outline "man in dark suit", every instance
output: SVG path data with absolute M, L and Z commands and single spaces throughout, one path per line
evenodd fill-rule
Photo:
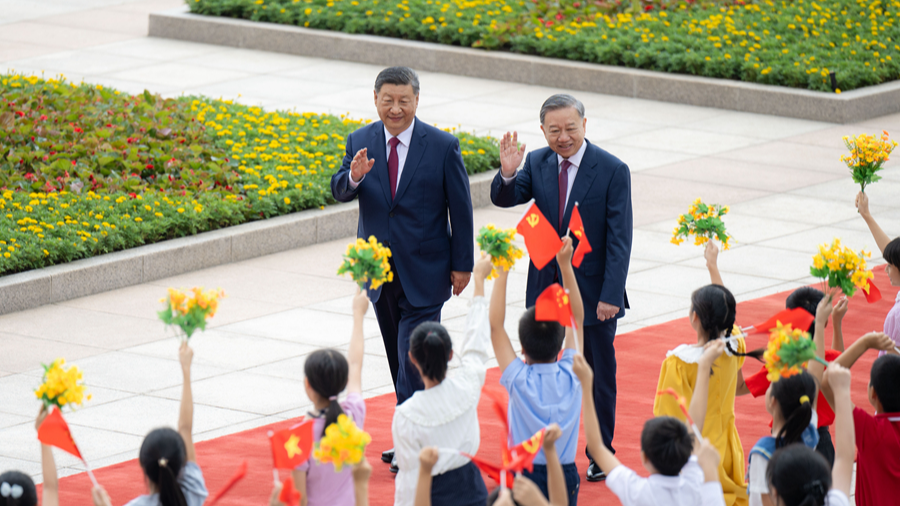
M 418 120 L 415 115 L 419 97 L 419 81 L 415 71 L 405 67 L 392 67 L 383 70 L 376 78 L 374 90 L 375 103 L 380 119 L 350 134 L 346 142 L 346 153 L 341 167 L 331 179 L 332 194 L 337 201 L 348 202 L 359 197 L 358 238 L 374 236 L 392 251 L 391 268 L 395 274 L 394 281 L 368 293 L 373 303 L 382 335 L 399 405 L 425 386 L 408 356 L 410 334 L 420 323 L 439 320 L 443 304 L 452 294 L 459 295 L 469 282 L 474 261 L 473 234 L 473 211 L 467 173 L 463 163 L 458 138 Z M 382 460 L 391 463 L 394 451 L 383 452 Z
M 585 308 L 583 353 L 594 371 L 594 393 L 604 444 L 611 449 L 615 422 L 616 384 L 616 365 L 614 344 L 617 322 L 628 306 L 625 284 L 630 257 L 633 228 L 630 171 L 624 162 L 585 139 L 586 119 L 582 103 L 570 95 L 554 95 L 545 101 L 540 112 L 541 127 L 549 147 L 536 150 L 525 156 L 525 145 L 518 146 L 516 133 L 507 133 L 501 141 L 501 169 L 492 182 L 491 199 L 498 207 L 510 207 L 535 200 L 536 205 L 562 236 L 566 234 L 573 207 L 577 202 L 583 220 L 585 232 L 593 251 L 586 255 L 580 267 L 575 271 Z M 555 259 L 540 271 L 530 262 L 527 283 L 526 306 L 531 307 L 544 289 L 561 278 Z M 587 472 L 587 481 L 601 481 L 606 477 L 592 459 Z M 516 172 L 524 157 L 524 169 Z

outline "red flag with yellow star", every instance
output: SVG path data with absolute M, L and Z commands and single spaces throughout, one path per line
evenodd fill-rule
M 554 258 L 561 248 L 562 243 L 556 230 L 539 209 L 533 200 L 517 226 L 517 232 L 523 236 L 530 259 L 537 269 L 542 269 Z
M 569 225 L 569 229 L 578 241 L 578 244 L 574 252 L 572 260 L 572 265 L 576 268 L 580 267 L 583 259 L 586 254 L 593 250 L 586 235 L 578 204 L 576 203 L 572 210 Z
M 313 420 L 308 420 L 292 427 L 269 434 L 273 454 L 274 468 L 291 470 L 307 461 L 312 454 L 313 440 Z
M 535 305 L 535 319 L 538 321 L 555 321 L 566 327 L 571 327 L 575 324 L 569 298 L 568 291 L 557 283 L 553 283 L 542 292 L 537 299 Z

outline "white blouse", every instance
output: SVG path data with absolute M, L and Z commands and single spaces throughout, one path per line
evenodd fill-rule
M 459 351 L 460 367 L 448 373 L 448 377 L 440 384 L 427 390 L 418 391 L 395 410 L 392 426 L 392 433 L 399 470 L 395 482 L 395 506 L 410 506 L 414 504 L 419 468 L 419 453 L 423 448 L 433 446 L 443 449 L 455 450 L 473 455 L 477 453 L 480 441 L 477 408 L 486 373 L 485 363 L 489 360 L 490 334 L 487 299 L 477 296 L 471 303 L 464 340 Z M 454 452 L 441 452 L 437 463 L 432 470 L 432 475 L 439 475 L 466 465 L 470 460 Z

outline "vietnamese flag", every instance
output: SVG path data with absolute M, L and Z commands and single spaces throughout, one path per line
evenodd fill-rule
M 63 418 L 58 408 L 51 408 L 50 412 L 44 420 L 38 430 L 38 439 L 44 444 L 58 448 L 75 456 L 83 461 L 84 460 L 72 436 L 69 428 L 66 422 Z
M 868 303 L 874 303 L 879 301 L 882 299 L 882 295 L 880 291 L 874 284 L 870 279 L 866 288 L 863 288 L 863 292 Z
M 561 248 L 562 243 L 556 230 L 539 209 L 533 200 L 517 226 L 517 232 L 524 237 L 526 247 L 532 262 L 538 270 L 542 269 L 554 258 Z
M 806 331 L 815 320 L 815 316 L 801 308 L 795 308 L 793 309 L 786 309 L 781 311 L 762 323 L 754 325 L 749 330 L 749 334 L 769 333 L 773 329 L 777 327 L 778 322 L 785 326 L 789 324 L 794 328 L 800 329 Z
M 583 259 L 586 254 L 592 251 L 592 249 L 585 232 L 583 222 L 580 213 L 578 204 L 576 202 L 570 218 L 569 227 L 571 233 L 575 235 L 579 242 L 574 252 L 572 260 L 572 265 L 576 268 L 580 267 Z
M 313 420 L 309 420 L 285 429 L 269 434 L 272 450 L 275 469 L 293 469 L 308 460 L 312 453 L 313 441 Z
M 555 321 L 566 327 L 574 327 L 574 320 L 569 298 L 568 291 L 557 283 L 553 283 L 542 292 L 537 299 L 535 305 L 535 319 L 538 321 Z

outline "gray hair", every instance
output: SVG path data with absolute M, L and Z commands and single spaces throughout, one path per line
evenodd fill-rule
M 419 81 L 417 73 L 412 68 L 401 66 L 395 66 L 386 68 L 380 72 L 376 78 L 374 89 L 376 93 L 380 92 L 382 85 L 386 84 L 399 85 L 411 85 L 415 95 L 419 95 Z
M 585 117 L 585 109 L 583 104 L 576 98 L 568 94 L 555 94 L 545 100 L 540 110 L 540 121 L 542 125 L 544 122 L 546 113 L 552 111 L 570 107 L 574 108 L 582 119 Z

